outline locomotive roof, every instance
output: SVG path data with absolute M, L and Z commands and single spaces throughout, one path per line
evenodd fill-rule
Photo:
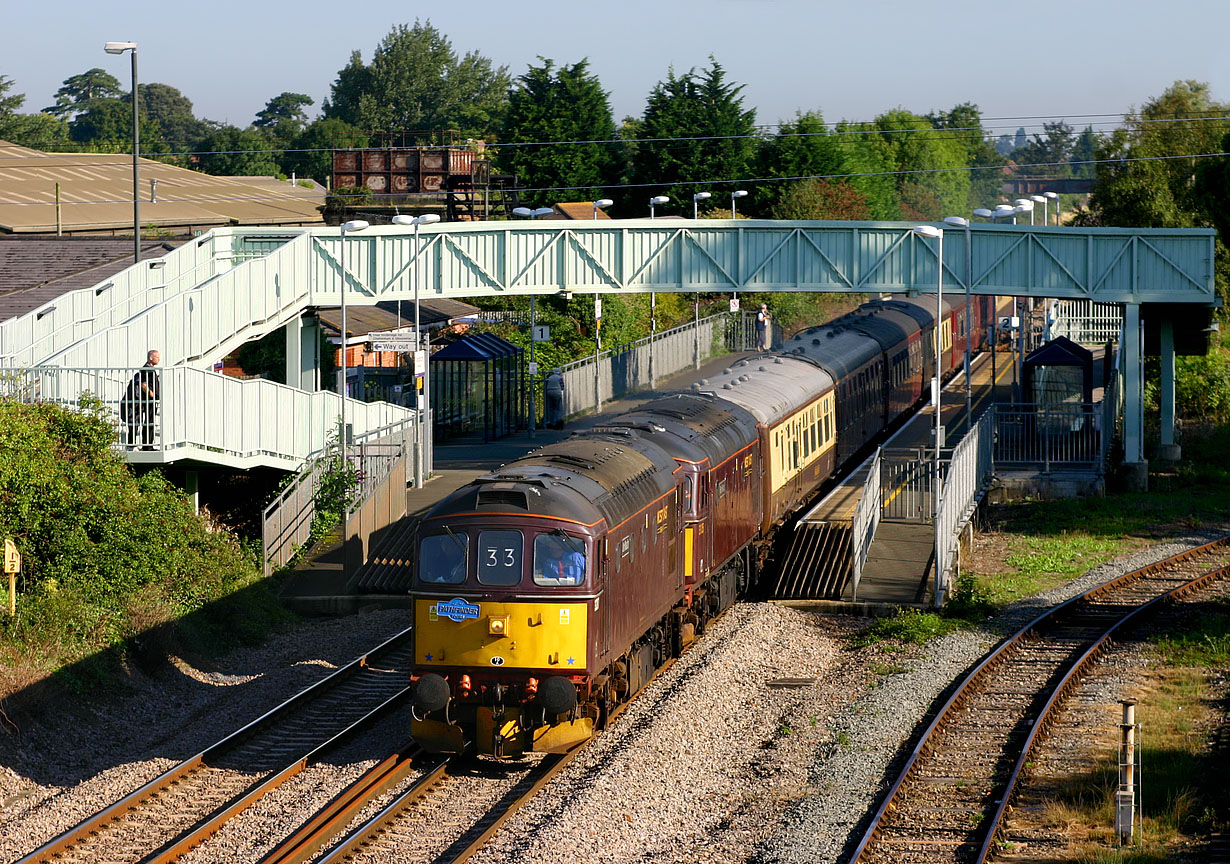
M 718 374 L 691 385 L 696 392 L 714 396 L 744 408 L 762 424 L 771 425 L 804 405 L 809 403 L 833 386 L 833 378 L 825 370 L 806 360 L 778 354 L 770 354 L 753 357 L 738 361 Z
M 904 346 L 910 336 L 921 331 L 916 319 L 902 310 L 891 307 L 881 302 L 866 304 L 848 315 L 852 327 L 876 340 L 884 351 L 897 346 Z
M 694 393 L 676 393 L 659 398 L 613 420 L 606 429 L 651 439 L 677 459 L 698 463 L 708 459 L 711 465 L 717 465 L 755 440 L 757 420 L 751 413 L 736 404 Z
M 879 343 L 843 320 L 812 328 L 798 334 L 782 345 L 783 352 L 804 356 L 826 369 L 834 379 L 842 379 L 880 355 L 881 349 Z
M 666 452 L 646 440 L 593 433 L 582 433 L 542 448 L 505 465 L 454 492 L 432 510 L 427 520 L 454 513 L 486 513 L 543 515 L 594 525 L 604 519 L 610 528 L 671 490 L 674 461 Z

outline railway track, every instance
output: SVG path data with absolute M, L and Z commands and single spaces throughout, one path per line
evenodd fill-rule
M 989 856 L 1011 797 L 1035 743 L 1045 731 L 1053 711 L 1083 670 L 1096 660 L 1114 633 L 1171 598 L 1191 593 L 1230 572 L 1230 538 L 1225 538 L 1129 573 L 1046 611 L 1003 642 L 965 678 L 922 736 L 881 805 L 850 860 L 864 864 L 887 862 L 983 862 Z
M 224 823 L 310 764 L 317 756 L 402 703 L 409 695 L 409 670 L 413 661 L 411 633 L 409 628 L 196 756 L 183 762 L 19 860 L 16 864 L 42 864 L 46 862 L 171 862 L 216 832 Z

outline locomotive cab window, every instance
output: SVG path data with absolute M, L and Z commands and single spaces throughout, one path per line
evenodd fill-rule
M 534 567 L 533 571 L 535 584 L 543 586 L 567 585 L 573 586 L 582 584 L 585 578 L 586 560 L 584 543 L 579 539 L 560 531 L 547 534 L 539 534 L 534 541 Z
M 450 533 L 425 537 L 420 544 L 418 574 L 420 582 L 433 583 L 458 584 L 466 580 L 466 553 L 467 535 L 463 532 L 454 531 Z
M 483 585 L 504 586 L 518 585 L 522 574 L 522 552 L 523 540 L 521 532 L 517 530 L 488 530 L 479 533 L 477 571 L 478 581 Z

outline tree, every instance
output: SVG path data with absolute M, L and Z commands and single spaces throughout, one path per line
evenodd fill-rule
M 694 69 L 679 77 L 670 68 L 666 79 L 658 83 L 650 93 L 632 165 L 632 182 L 663 187 L 662 191 L 680 203 L 689 202 L 694 191 L 712 188 L 723 181 L 736 181 L 749 176 L 755 157 L 755 109 L 743 109 L 741 93 L 743 86 L 726 83 L 724 69 L 711 55 L 709 68 L 699 73 Z
M 548 144 L 544 146 L 507 146 L 501 148 L 499 162 L 501 169 L 517 175 L 519 186 L 535 189 L 561 188 L 532 193 L 538 205 L 597 197 L 600 189 L 618 183 L 620 144 L 616 142 L 616 132 L 608 98 L 597 77 L 589 73 L 587 59 L 555 71 L 553 61 L 539 57 L 543 65 L 530 67 L 509 94 L 509 105 L 500 139 L 503 144 L 547 142 L 589 142 L 572 144 Z
M 67 128 L 63 121 L 45 113 L 23 114 L 18 112 L 26 98 L 24 94 L 9 94 L 14 82 L 6 76 L 0 75 L 0 139 L 22 146 L 45 149 L 51 146 L 61 145 L 67 137 Z
M 333 149 L 367 146 L 368 140 L 354 126 L 338 118 L 321 118 L 306 126 L 301 133 L 292 140 L 287 150 L 282 153 L 279 162 L 283 174 L 313 179 L 322 184 L 330 184 L 333 170 Z
M 99 98 L 91 101 L 88 108 L 75 116 L 68 124 L 69 135 L 71 139 L 99 152 L 131 152 L 132 132 L 132 104 L 125 98 Z M 142 151 L 158 152 L 164 149 L 160 126 L 142 109 L 140 115 L 140 134 Z
M 955 138 L 965 150 L 966 163 L 970 170 L 970 190 L 967 205 L 970 209 L 982 207 L 999 198 L 1001 181 L 997 168 L 1006 164 L 1005 160 L 988 138 L 982 123 L 981 113 L 977 105 L 969 102 L 957 105 L 949 111 L 929 114 L 928 119 L 933 127 Z
M 493 67 L 490 60 L 473 51 L 458 59 L 449 40 L 429 23 L 396 26 L 378 45 L 370 67 L 363 67 L 361 55 L 355 51 L 333 86 L 331 99 L 325 104 L 325 116 L 339 119 L 370 130 L 390 131 L 458 129 L 464 133 L 484 135 L 500 124 L 507 104 L 510 79 L 506 67 Z
M 47 108 L 43 112 L 69 121 L 80 112 L 88 109 L 92 101 L 100 99 L 115 99 L 122 95 L 123 91 L 119 80 L 104 70 L 97 67 L 64 80 L 62 87 L 56 92 L 56 104 Z
M 938 219 L 965 211 L 969 203 L 970 179 L 966 161 L 966 149 L 960 140 L 931 128 L 926 119 L 900 108 L 877 117 L 874 126 L 877 134 L 870 143 L 882 156 L 896 174 L 896 186 L 901 199 L 901 217 L 909 219 Z
M 158 125 L 163 142 L 167 148 L 177 151 L 185 151 L 192 148 L 194 144 L 206 131 L 204 124 L 194 116 L 193 103 L 176 88 L 162 83 L 139 84 L 140 109 L 144 117 Z M 131 105 L 126 94 L 123 100 L 127 106 L 127 110 L 131 113 Z
M 277 139 L 287 141 L 291 140 L 302 132 L 308 121 L 306 108 L 314 104 L 314 100 L 305 94 L 288 92 L 283 92 L 268 101 L 264 109 L 257 113 L 253 126 L 267 132 Z
M 1066 164 L 1073 156 L 1076 139 L 1073 129 L 1063 120 L 1055 122 L 1043 122 L 1044 134 L 1035 134 L 1032 141 L 1014 151 L 1013 158 L 1030 177 L 1066 177 L 1071 175 L 1071 166 Z
M 277 176 L 280 170 L 272 148 L 272 143 L 262 132 L 251 127 L 243 130 L 233 126 L 217 125 L 196 145 L 200 151 L 199 168 L 207 174 L 230 176 Z
M 783 196 L 770 213 L 772 218 L 794 220 L 865 220 L 873 218 L 867 198 L 846 180 L 810 179 L 789 184 Z
M 758 174 L 765 177 L 798 178 L 813 178 L 842 172 L 841 151 L 832 137 L 819 111 L 797 112 L 794 122 L 780 124 L 777 134 L 763 143 L 760 148 Z M 753 208 L 765 212 L 776 212 L 779 205 L 788 197 L 797 193 L 792 182 L 758 184 L 753 193 Z M 781 216 L 780 218 L 830 218 L 815 216 Z

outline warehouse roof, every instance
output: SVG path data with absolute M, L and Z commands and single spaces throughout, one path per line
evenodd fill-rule
M 60 189 L 59 222 L 65 232 L 129 230 L 132 225 L 132 155 L 89 153 L 46 153 L 0 141 L 0 232 L 25 233 L 54 233 L 57 225 L 56 186 Z M 165 228 L 202 229 L 227 225 L 293 225 L 322 223 L 319 191 L 286 182 L 214 176 L 142 158 L 140 166 L 142 224 Z M 153 181 L 157 180 L 156 202 L 152 201 Z

